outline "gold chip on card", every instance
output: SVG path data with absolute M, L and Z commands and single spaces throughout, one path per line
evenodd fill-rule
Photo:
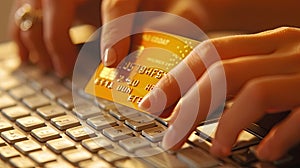
M 179 36 L 161 32 L 151 31 L 138 34 L 132 35 L 130 54 L 115 68 L 110 68 L 106 67 L 101 63 L 86 86 L 85 92 L 94 96 L 105 99 L 142 111 L 138 108 L 138 104 L 147 93 L 152 90 L 156 83 L 166 74 L 188 55 L 199 42 L 197 41 Z

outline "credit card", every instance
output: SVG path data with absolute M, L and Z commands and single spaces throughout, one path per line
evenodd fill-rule
M 110 68 L 106 67 L 101 63 L 87 84 L 85 90 L 85 92 L 94 96 L 112 101 L 116 103 L 124 105 L 137 110 L 142 111 L 138 108 L 138 104 L 147 93 L 152 90 L 156 83 L 173 68 L 188 55 L 199 42 L 194 40 L 179 36 L 161 32 L 151 31 L 138 34 L 132 35 L 130 54 L 115 68 Z

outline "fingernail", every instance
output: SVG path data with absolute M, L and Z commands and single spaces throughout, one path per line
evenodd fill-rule
M 159 113 L 163 112 L 166 106 L 167 100 L 166 95 L 161 89 L 157 88 L 155 88 L 146 95 L 141 101 L 138 106 L 140 109 L 151 113 L 156 115 Z
M 113 65 L 116 61 L 117 59 L 117 55 L 115 49 L 111 48 L 107 48 L 104 53 L 103 62 L 104 66 L 109 66 Z
M 231 149 L 223 145 L 214 139 L 212 143 L 212 147 L 210 148 L 210 152 L 214 155 L 220 157 L 224 157 L 228 156 L 231 152 Z

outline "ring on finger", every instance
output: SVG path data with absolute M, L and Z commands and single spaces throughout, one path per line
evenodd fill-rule
M 30 29 L 33 25 L 35 22 L 43 20 L 42 19 L 42 11 L 37 9 L 33 9 L 31 5 L 27 3 L 25 3 L 19 8 L 17 10 L 14 17 L 16 23 L 22 31 L 26 31 Z

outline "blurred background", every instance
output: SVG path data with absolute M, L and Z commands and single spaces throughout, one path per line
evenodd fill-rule
M 8 32 L 8 23 L 11 7 L 14 1 L 12 0 L 1 0 L 0 3 L 0 42 L 2 42 L 9 41 L 10 39 Z

